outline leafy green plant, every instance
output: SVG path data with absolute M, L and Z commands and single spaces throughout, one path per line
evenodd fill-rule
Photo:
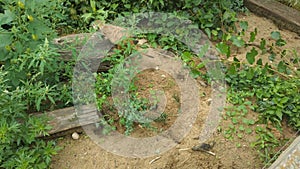
M 191 14 L 189 15 L 193 16 L 191 20 L 192 20 L 199 24 L 200 28 L 205 31 L 209 38 L 213 36 L 218 38 L 222 37 L 222 31 L 226 30 L 230 32 L 235 30 L 236 29 L 234 25 L 235 22 L 237 21 L 236 12 L 243 11 L 247 10 L 246 9 L 243 5 L 243 1 L 230 1 L 232 0 L 221 1 L 217 0 L 213 1 L 195 1 L 191 0 L 189 1 L 185 1 L 185 4 L 184 9 L 188 9 L 189 10 Z
M 227 100 L 236 107 L 233 109 L 228 109 L 223 119 L 231 121 L 231 125 L 227 128 L 223 129 L 223 133 L 225 137 L 232 140 L 236 135 L 238 138 L 242 137 L 242 133 L 253 133 L 251 128 L 247 128 L 244 126 L 255 124 L 273 124 L 281 132 L 284 118 L 293 129 L 299 130 L 299 114 L 298 110 L 300 87 L 297 83 L 299 83 L 299 68 L 298 55 L 296 50 L 284 49 L 286 42 L 278 31 L 272 31 L 270 34 L 270 39 L 257 39 L 258 29 L 249 32 L 249 39 L 244 38 L 248 29 L 248 23 L 242 20 L 239 24 L 239 31 L 232 33 L 228 32 L 223 34 L 222 41 L 216 44 L 216 47 L 219 52 L 233 61 L 223 60 L 227 68 L 226 78 L 225 79 L 229 87 L 227 94 Z M 255 129 L 255 133 L 258 137 L 256 142 L 252 143 L 253 147 L 257 148 L 261 155 L 262 159 L 266 164 L 274 155 L 275 151 L 275 147 L 279 146 L 284 142 L 278 139 L 265 127 L 260 127 Z M 243 106 L 245 105 L 255 112 L 259 113 L 259 119 L 255 120 L 248 119 L 243 117 Z M 247 50 L 245 59 L 241 58 L 232 57 L 232 52 L 238 51 L 243 48 Z M 261 60 L 263 55 L 268 57 L 270 62 Z M 241 63 L 240 59 L 245 61 Z
M 247 101 L 243 102 L 235 102 L 234 105 L 226 107 L 226 112 L 223 116 L 224 121 L 225 120 L 229 120 L 232 122 L 231 123 L 228 128 L 223 128 L 223 133 L 224 137 L 230 140 L 232 140 L 237 137 L 238 138 L 243 138 L 243 136 L 247 134 L 251 134 L 252 132 L 251 126 L 255 124 L 255 120 L 247 118 L 248 110 L 249 109 L 253 109 L 251 102 Z M 232 96 L 230 92 L 228 98 L 231 99 L 233 95 Z M 232 102 L 233 104 L 232 100 L 228 100 Z
M 156 122 L 161 122 L 166 123 L 167 118 L 168 120 L 168 115 L 167 115 L 165 112 L 161 113 L 159 117 L 153 120 Z
M 48 168 L 51 161 L 51 156 L 57 153 L 58 149 L 53 141 L 46 142 L 37 137 L 48 135 L 47 132 L 52 128 L 47 124 L 49 120 L 43 116 L 34 116 L 28 113 L 39 111 L 52 110 L 58 102 L 65 101 L 63 105 L 71 100 L 70 89 L 70 85 L 61 80 L 69 77 L 71 69 L 66 69 L 65 65 L 57 51 L 51 43 L 52 39 L 56 36 L 56 29 L 63 25 L 62 23 L 65 18 L 60 0 L 54 1 L 47 0 L 43 1 L 31 0 L 33 1 L 17 0 L 8 1 L 4 0 L 0 2 L 0 39 L 3 43 L 0 46 L 0 88 L 2 92 L 0 98 L 0 115 L 1 119 L 0 136 L 0 168 Z
M 299 116 L 299 55 L 295 50 L 281 49 L 286 43 L 278 31 L 271 32 L 270 36 L 272 40 L 262 39 L 256 39 L 257 29 L 250 33 L 249 39 L 244 38 L 249 26 L 247 22 L 240 22 L 237 26 L 237 12 L 246 11 L 242 0 L 214 0 L 210 1 L 206 0 L 164 1 L 166 0 L 141 1 L 125 0 L 120 1 L 70 0 L 43 1 L 33 0 L 29 1 L 23 0 L 2 0 L 0 4 L 0 38 L 3 42 L 0 46 L 0 65 L 2 69 L 0 73 L 0 89 L 5 92 L 0 93 L 0 112 L 1 116 L 0 131 L 0 168 L 45 168 L 49 165 L 51 157 L 57 150 L 52 142 L 47 143 L 36 138 L 41 135 L 46 135 L 50 127 L 46 125 L 46 119 L 32 116 L 27 112 L 50 110 L 59 104 L 71 103 L 70 81 L 75 61 L 71 60 L 67 63 L 61 59 L 56 49 L 50 43 L 57 33 L 61 34 L 90 31 L 90 23 L 97 20 L 104 21 L 114 20 L 117 16 L 127 16 L 132 13 L 155 11 L 172 13 L 179 18 L 183 17 L 191 20 L 197 24 L 195 29 L 201 28 L 212 40 L 219 40 L 216 46 L 219 52 L 229 58 L 235 50 L 246 48 L 248 51 L 245 57 L 246 63 L 241 63 L 238 58 L 233 57 L 232 62 L 224 61 L 227 66 L 226 81 L 230 87 L 228 94 L 228 101 L 235 106 L 228 108 L 224 118 L 230 120 L 233 124 L 224 130 L 224 136 L 230 139 L 235 137 L 240 138 L 247 134 L 253 133 L 251 126 L 255 124 L 272 122 L 279 130 L 283 119 L 287 119 L 290 126 L 299 131 L 300 126 Z M 128 79 L 120 78 L 118 83 L 127 85 L 130 101 L 123 104 L 129 109 L 119 111 L 117 120 L 107 115 L 101 119 L 99 125 L 104 126 L 103 134 L 117 129 L 113 125 L 116 121 L 126 129 L 125 134 L 130 135 L 138 121 L 143 126 L 149 126 L 143 112 L 150 107 L 151 101 L 140 97 L 133 82 L 128 84 Z M 159 47 L 176 53 L 191 70 L 191 74 L 195 78 L 200 76 L 209 81 L 208 75 L 202 71 L 206 63 L 199 61 L 209 47 L 205 45 L 199 54 L 193 54 L 186 45 L 176 40 L 176 36 L 149 34 L 138 35 L 138 37 L 147 39 L 151 47 Z M 111 85 L 119 64 L 136 51 L 133 39 L 129 38 L 117 45 L 111 55 L 103 60 L 112 64 L 112 69 L 95 75 L 96 81 L 97 104 L 100 111 L 104 107 L 112 93 Z M 266 130 L 258 127 L 255 131 L 259 138 L 253 145 L 263 152 L 265 161 L 272 156 L 272 149 L 280 143 Z M 246 118 L 249 108 L 259 113 L 260 117 L 258 121 Z M 163 28 L 172 28 L 176 19 L 167 23 L 164 22 L 166 18 L 160 18 Z M 277 64 L 272 65 L 264 63 L 259 56 L 265 54 L 269 55 L 269 60 Z M 155 122 L 164 122 L 167 118 L 167 113 L 162 113 Z M 135 69 L 122 68 L 123 74 L 135 74 Z M 175 32 L 179 37 L 186 32 Z M 174 95 L 174 99 L 180 103 L 179 97 Z
M 257 147 L 260 154 L 261 159 L 266 163 L 269 163 L 270 161 L 276 153 L 276 148 L 279 146 L 281 146 L 281 143 L 276 139 L 272 133 L 265 128 L 260 126 L 257 126 L 255 130 L 255 131 L 257 134 L 257 140 L 250 145 L 253 147 Z
M 228 75 L 227 80 L 235 94 L 240 100 L 255 97 L 256 101 L 254 104 L 254 110 L 261 113 L 261 119 L 266 122 L 270 121 L 274 123 L 278 126 L 281 126 L 281 122 L 284 117 L 288 119 L 290 125 L 294 127 L 295 129 L 299 129 L 299 116 L 297 104 L 299 103 L 299 78 L 286 79 L 282 79 L 276 75 L 272 75 L 272 73 L 262 68 L 257 67 L 253 68 L 248 67 L 241 71 L 235 75 Z
M 102 134 L 105 135 L 109 134 L 111 132 L 116 130 L 116 128 L 113 123 L 114 123 L 114 119 L 112 118 L 108 115 L 104 115 L 102 119 L 101 117 L 100 120 L 97 124 L 96 122 L 96 126 L 97 128 L 102 127 Z
M 96 82 L 95 89 L 98 96 L 97 101 L 98 107 L 101 111 L 108 98 L 112 96 L 111 86 L 122 89 L 124 88 L 124 91 L 130 95 L 129 100 L 118 100 L 118 98 L 114 98 L 118 105 L 122 107 L 122 109 L 118 111 L 118 116 L 119 124 L 126 128 L 125 133 L 128 136 L 133 130 L 135 123 L 142 123 L 147 121 L 144 116 L 145 110 L 148 109 L 150 103 L 148 99 L 139 98 L 137 88 L 134 84 L 134 79 L 133 75 L 138 73 L 136 69 L 132 68 L 128 68 L 123 66 L 124 60 L 128 65 L 130 61 L 125 61 L 125 57 L 126 58 L 135 52 L 134 45 L 131 45 L 131 43 L 123 43 L 131 40 L 131 38 L 124 40 L 117 45 L 118 48 L 114 49 L 114 51 L 112 55 L 106 57 L 103 61 L 107 61 L 112 64 L 112 68 L 107 72 L 103 72 L 99 73 L 96 77 Z
M 27 95 L 27 89 L 23 88 L 18 88 L 15 90 L 11 90 L 11 87 L 7 85 L 5 77 L 7 73 L 1 69 L 0 74 L 0 88 L 2 92 L 0 94 L 0 150 L 0 168 L 47 168 L 50 163 L 52 155 L 56 154 L 58 149 L 53 141 L 46 142 L 36 137 L 41 136 L 47 135 L 47 131 L 52 128 L 47 124 L 48 119 L 44 117 L 37 117 L 29 115 L 25 112 L 27 110 L 27 106 L 22 99 L 25 97 L 32 97 Z M 39 92 L 39 88 L 33 88 L 29 90 L 34 93 L 35 92 Z
M 54 104 L 61 101 L 65 101 L 65 103 L 70 103 L 71 98 L 70 91 L 70 87 L 66 79 L 70 78 L 70 75 L 73 70 L 69 69 L 72 62 L 66 63 L 61 59 L 57 49 L 51 44 L 52 39 L 56 36 L 56 27 L 58 30 L 65 18 L 65 15 L 61 12 L 65 9 L 59 4 L 63 1 L 47 1 L 40 2 L 35 0 L 31 1 L 16 0 L 10 1 L 1 1 L 1 8 L 3 12 L 0 16 L 0 39 L 5 42 L 0 47 L 0 65 L 4 65 L 3 69 L 7 71 L 6 78 L 11 80 L 6 82 L 14 89 L 18 87 L 27 88 L 28 94 L 33 96 L 26 98 L 29 107 L 34 104 L 39 112 L 42 101 Z M 34 86 L 40 89 L 39 93 L 34 94 L 30 91 L 33 87 L 29 86 Z M 37 98 L 33 100 L 28 100 L 28 98 L 33 98 Z M 64 94 L 59 94 L 62 90 Z M 34 112 L 34 107 L 30 109 Z M 61 82 L 63 78 L 65 81 Z
M 0 16 L 0 27 L 0 40 L 4 42 L 0 47 L 0 62 L 6 64 L 6 66 L 10 65 L 10 59 L 17 59 L 17 56 L 21 54 L 27 53 L 36 48 L 36 45 L 41 44 L 46 38 L 51 39 L 55 37 L 56 33 L 54 28 L 64 19 L 64 15 L 61 14 L 61 8 L 60 1 L 53 1 L 47 0 L 41 2 L 37 0 L 28 1 L 20 0 L 5 0 L 1 1 L 2 6 L 1 7 L 3 12 Z M 47 6 L 47 8 L 43 7 Z
M 79 0 L 64 0 L 63 5 L 67 8 L 63 10 L 72 19 L 65 21 L 74 29 L 79 28 L 84 29 L 89 28 L 90 23 L 96 20 L 113 20 L 120 16 L 126 16 L 132 13 L 143 13 L 151 11 L 173 13 L 179 16 L 183 16 L 198 24 L 200 28 L 206 32 L 209 37 L 220 38 L 224 30 L 231 31 L 235 30 L 235 21 L 237 21 L 237 12 L 243 12 L 247 10 L 244 6 L 243 0 L 222 0 L 188 0 L 171 2 L 166 0 L 141 1 L 125 0 L 119 1 L 115 0 L 109 1 L 105 0 L 101 1 L 89 0 L 91 1 Z
M 243 134 L 248 134 L 253 133 L 251 128 L 244 127 L 255 124 L 273 124 L 280 132 L 284 118 L 288 121 L 289 125 L 296 130 L 299 130 L 299 110 L 296 108 L 299 103 L 299 92 L 300 86 L 296 83 L 299 83 L 299 78 L 284 79 L 279 75 L 268 69 L 268 67 L 262 68 L 258 66 L 254 67 L 244 66 L 241 70 L 233 74 L 228 72 L 226 79 L 230 87 L 228 94 L 228 101 L 233 104 L 235 104 L 235 108 L 224 115 L 226 119 L 230 118 L 232 123 L 229 128 L 224 130 L 224 137 L 232 140 L 236 136 L 239 138 L 243 137 Z M 275 155 L 277 147 L 283 145 L 284 140 L 279 140 L 265 127 L 256 127 L 255 132 L 257 136 L 257 140 L 250 144 L 259 151 L 262 161 L 267 164 Z M 244 118 L 244 114 L 247 112 L 244 106 L 245 104 L 254 111 L 259 113 L 259 119 L 255 120 Z

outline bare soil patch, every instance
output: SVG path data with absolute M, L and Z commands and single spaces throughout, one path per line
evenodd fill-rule
M 183 169 L 196 169 L 200 168 L 211 169 L 225 169 L 229 168 L 244 169 L 256 169 L 264 166 L 259 158 L 257 150 L 253 149 L 250 145 L 256 138 L 255 132 L 249 135 L 245 135 L 241 138 L 236 138 L 232 141 L 225 139 L 221 131 L 216 131 L 207 143 L 216 142 L 211 151 L 217 155 L 215 156 L 211 155 L 204 152 L 191 150 L 192 147 L 199 144 L 197 138 L 201 131 L 210 107 L 210 99 L 212 90 L 210 86 L 203 85 L 201 79 L 197 79 L 199 85 L 200 101 L 201 107 L 197 118 L 188 135 L 174 148 L 162 154 L 155 156 L 142 159 L 138 158 L 129 158 L 116 155 L 106 151 L 100 147 L 90 139 L 83 132 L 78 140 L 74 140 L 69 136 L 58 139 L 58 145 L 63 148 L 53 159 L 51 166 L 54 169 L 79 169 L 83 168 L 96 169 L 123 169 L 127 168 L 134 169 L 138 169 L 142 168 L 149 169 L 172 169 L 176 168 Z M 150 91 L 160 89 L 164 91 L 168 102 L 165 109 L 166 117 L 165 121 L 159 121 L 152 124 L 154 130 L 150 130 L 142 126 L 136 125 L 132 137 L 148 137 L 154 135 L 161 131 L 154 128 L 165 130 L 173 123 L 180 109 L 179 101 L 177 97 L 179 93 L 178 87 L 172 78 L 166 73 L 162 71 L 151 70 L 147 70 L 137 76 L 136 84 L 141 87 L 138 90 L 141 97 L 147 97 L 151 96 Z M 287 48 L 295 48 L 299 53 L 300 49 L 300 38 L 297 34 L 284 30 L 280 30 L 268 19 L 262 18 L 250 13 L 248 16 L 241 16 L 242 20 L 248 21 L 250 27 L 249 30 L 253 30 L 257 26 L 258 32 L 257 38 L 264 38 L 269 39 L 271 31 L 278 30 L 287 42 Z M 295 132 L 285 127 L 283 132 L 276 135 L 281 139 L 293 137 Z M 223 128 L 227 127 L 232 123 L 228 120 L 222 120 L 219 125 Z M 247 118 L 257 120 L 257 114 L 253 112 L 247 113 Z M 245 51 L 237 51 L 236 55 L 241 56 L 240 58 L 245 58 Z M 117 130 L 122 133 L 125 129 L 116 123 Z M 153 162 L 150 161 L 157 158 L 157 160 Z

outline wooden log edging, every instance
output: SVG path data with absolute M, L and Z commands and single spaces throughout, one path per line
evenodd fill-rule
M 295 169 L 300 167 L 300 136 L 298 136 L 288 148 L 282 153 L 281 154 L 277 159 L 269 168 L 270 169 L 280 169 L 295 168 Z
M 245 0 L 244 4 L 250 11 L 256 14 L 267 18 L 273 20 L 276 25 L 281 29 L 286 29 L 294 32 L 300 35 L 300 12 L 297 10 L 280 3 L 274 0 Z
M 87 125 L 93 124 L 99 121 L 99 117 L 97 114 L 97 110 L 91 106 L 87 106 L 89 105 L 85 106 L 82 106 L 81 111 L 83 111 L 78 114 L 76 112 L 75 107 L 71 107 L 55 110 L 51 112 L 47 112 L 47 117 L 51 120 L 47 123 L 52 126 L 52 128 L 48 133 L 51 135 L 59 133 L 65 132 L 72 129 L 81 127 Z

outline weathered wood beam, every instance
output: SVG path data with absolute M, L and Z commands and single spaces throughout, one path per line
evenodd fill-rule
M 56 110 L 49 112 L 46 113 L 46 115 L 49 119 L 49 120 L 48 124 L 52 126 L 52 129 L 47 133 L 51 135 L 55 135 L 55 137 L 57 137 L 65 135 L 69 133 L 68 131 L 73 131 L 74 129 L 77 131 L 82 131 L 81 127 L 99 122 L 99 117 L 95 108 L 95 107 L 90 106 L 86 105 L 88 106 L 82 106 L 80 112 L 76 112 L 75 107 L 70 107 Z M 39 116 L 43 114 L 35 114 Z
M 282 29 L 286 29 L 294 32 L 300 35 L 300 12 L 297 10 L 282 4 L 274 0 L 245 0 L 245 6 L 251 11 L 256 14 L 270 19 L 274 21 L 274 22 L 278 27 Z

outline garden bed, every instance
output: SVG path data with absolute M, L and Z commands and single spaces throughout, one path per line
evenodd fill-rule
M 223 131 L 232 125 L 231 120 L 222 119 L 218 129 L 206 143 L 216 143 L 211 150 L 216 156 L 198 151 L 193 151 L 192 147 L 199 145 L 198 137 L 201 132 L 210 108 L 211 87 L 206 85 L 199 77 L 197 80 L 201 96 L 200 97 L 201 110 L 189 134 L 174 148 L 162 154 L 153 157 L 143 158 L 145 159 L 123 157 L 112 154 L 102 149 L 85 135 L 80 129 L 75 131 L 82 133 L 79 140 L 73 140 L 68 132 L 63 132 L 67 136 L 57 140 L 59 145 L 64 148 L 54 157 L 51 168 L 112 168 L 206 168 L 260 168 L 265 167 L 261 161 L 259 153 L 249 145 L 257 138 L 256 132 L 235 137 L 231 140 L 224 137 Z M 153 86 L 164 89 L 167 94 L 167 99 L 172 101 L 167 106 L 168 113 L 165 119 L 153 125 L 155 130 L 151 130 L 142 126 L 136 125 L 133 131 L 132 135 L 139 138 L 151 136 L 158 132 L 154 127 L 165 129 L 172 124 L 178 113 L 178 100 L 176 97 L 177 86 L 172 83 L 173 79 L 165 73 L 155 70 L 140 72 L 136 82 L 139 87 L 138 92 L 143 96 L 149 96 L 148 91 L 154 88 Z M 250 14 L 247 16 L 241 16 L 241 20 L 248 21 L 250 26 L 249 31 L 255 27 L 259 30 L 257 38 L 268 38 L 270 31 L 279 29 L 269 20 Z M 55 111 L 56 116 L 64 116 L 64 112 L 68 112 L 64 120 L 70 126 L 60 129 L 54 128 L 51 132 L 64 131 L 80 126 L 79 123 L 73 122 L 75 113 L 73 108 L 68 108 L 63 111 Z M 294 47 L 297 51 L 300 51 L 299 46 L 300 40 L 299 36 L 294 33 L 284 30 L 280 30 L 282 37 L 287 40 L 288 48 Z M 295 138 L 295 132 L 283 122 L 283 131 L 279 132 L 274 127 L 272 130 L 273 134 L 279 139 L 291 139 Z M 257 125 L 252 125 L 251 119 L 255 122 L 258 117 L 257 113 L 249 110 L 245 118 L 250 120 L 247 126 L 249 130 L 254 131 Z M 118 132 L 124 133 L 125 129 L 115 122 Z M 232 55 L 240 56 L 244 56 L 246 51 L 239 51 Z M 57 125 L 61 125 L 58 122 L 60 118 L 56 118 L 53 122 Z M 111 114 L 108 108 L 104 110 L 106 114 Z M 264 124 L 263 128 L 273 128 Z M 95 132 L 93 126 L 89 132 Z
M 296 146 L 297 140 L 288 147 L 299 132 L 293 130 L 300 130 L 300 70 L 298 13 L 274 1 L 244 0 L 189 0 L 172 2 L 165 0 L 152 1 L 112 0 L 108 1 L 62 0 L 25 1 L 21 0 L 1 0 L 0 8 L 0 90 L 0 168 L 51 168 L 110 168 L 258 168 L 270 166 L 285 148 L 288 155 L 282 154 L 274 165 L 290 164 L 299 165 L 293 161 L 298 153 Z M 252 11 L 271 16 L 278 28 L 267 19 L 258 17 L 248 12 L 245 3 Z M 134 28 L 123 37 L 125 28 Z M 286 26 L 296 33 L 280 29 Z

